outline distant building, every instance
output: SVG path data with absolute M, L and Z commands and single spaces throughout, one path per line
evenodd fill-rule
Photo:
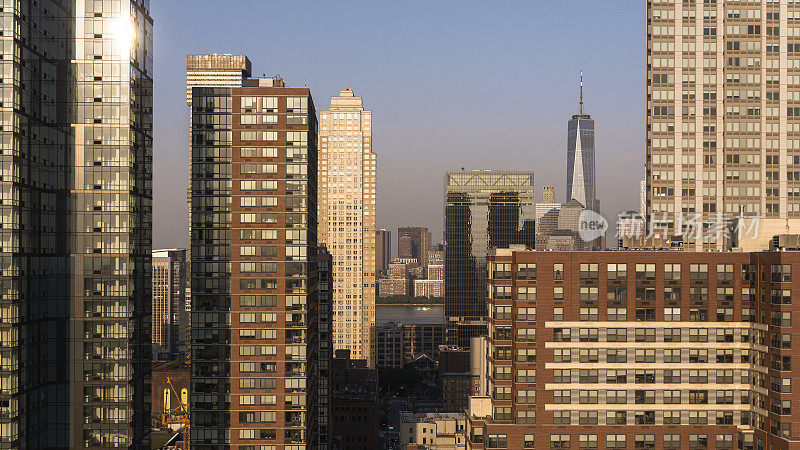
M 647 234 L 645 218 L 635 211 L 627 211 L 619 216 L 617 223 L 617 246 L 620 248 L 623 238 L 634 239 Z
M 406 364 L 410 363 L 423 354 L 427 355 L 435 360 L 438 356 L 439 346 L 444 343 L 444 318 L 442 305 L 428 304 L 376 304 L 376 366 L 383 367 L 401 368 Z
M 336 349 L 346 348 L 352 350 L 353 357 L 371 360 L 371 329 L 374 324 L 374 312 L 377 256 L 375 224 L 376 155 L 372 150 L 372 112 L 365 109 L 362 97 L 356 96 L 351 88 L 346 88 L 330 99 L 330 108 L 319 113 L 319 180 L 318 197 L 319 243 L 327 247 L 333 258 L 333 308 L 336 319 L 333 323 L 333 342 Z
M 576 200 L 588 210 L 598 211 L 600 205 L 596 203 L 595 172 L 595 124 L 590 115 L 584 113 L 583 100 L 583 81 L 581 72 L 580 87 L 580 98 L 579 113 L 572 116 L 568 123 L 567 156 L 567 184 L 566 201 Z
M 442 393 L 443 411 L 462 411 L 468 406 L 468 397 L 477 393 L 474 377 L 471 371 L 471 349 L 466 349 L 443 346 L 439 348 L 438 359 L 438 367 Z
M 378 275 L 385 275 L 388 269 L 388 265 L 391 260 L 391 231 L 389 230 L 382 229 L 376 231 L 376 237 L 375 241 L 376 249 L 376 270 Z
M 408 264 L 395 260 L 389 263 L 387 271 L 387 277 L 378 280 L 378 293 L 379 297 L 386 297 L 398 295 L 411 295 L 413 287 L 409 274 Z
M 542 193 L 542 203 L 547 204 L 555 204 L 556 202 L 555 190 L 553 185 L 544 185 Z
M 437 261 L 437 263 L 433 263 L 428 265 L 428 269 L 427 271 L 429 280 L 444 280 L 444 265 L 441 261 Z
M 330 418 L 331 442 L 334 448 L 358 450 L 373 450 L 377 448 L 378 428 L 378 375 L 377 370 L 368 368 L 366 360 L 360 360 L 350 359 L 350 351 L 346 349 L 337 349 L 331 365 L 331 407 Z
M 422 413 L 400 412 L 400 449 L 448 450 L 466 449 L 466 417 L 463 412 L 451 413 Z
M 431 234 L 426 227 L 402 227 L 398 229 L 398 258 L 416 258 L 423 270 L 427 267 L 428 261 L 428 253 L 431 247 Z
M 444 280 L 434 280 L 426 279 L 420 280 L 413 280 L 414 292 L 414 297 L 419 297 L 440 298 L 444 297 Z
M 485 256 L 491 247 L 505 248 L 513 244 L 522 244 L 533 249 L 535 243 L 534 216 L 535 193 L 534 188 L 534 174 L 530 171 L 461 170 L 447 172 L 445 180 L 445 219 L 444 230 L 445 252 L 445 312 L 448 322 L 448 345 L 469 346 L 469 337 L 486 333 L 484 320 L 486 316 Z
M 171 360 L 183 357 L 187 351 L 187 344 L 186 337 L 189 324 L 186 307 L 189 300 L 186 296 L 186 291 L 189 281 L 186 249 L 168 249 L 164 250 L 153 250 L 152 255 L 152 332 L 153 355 L 156 360 Z
M 434 262 L 439 261 L 444 262 L 444 245 L 440 243 L 436 243 L 438 244 L 433 244 L 431 249 L 428 253 L 428 261 L 429 265 Z

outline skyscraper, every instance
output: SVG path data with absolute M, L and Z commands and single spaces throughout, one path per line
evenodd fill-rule
M 428 263 L 428 254 L 431 247 L 431 234 L 426 227 L 400 227 L 398 230 L 398 258 L 404 259 L 415 258 L 424 271 L 427 267 Z
M 372 149 L 372 112 L 364 109 L 362 98 L 357 96 L 349 88 L 341 91 L 337 97 L 332 97 L 330 109 L 320 112 L 320 157 L 319 161 L 320 183 L 319 197 L 320 241 L 326 245 L 333 258 L 333 339 L 335 349 L 350 349 L 352 358 L 372 360 L 371 350 L 374 319 L 376 275 L 375 250 L 375 211 L 376 156 Z
M 376 231 L 376 272 L 385 275 L 388 269 L 388 265 L 391 258 L 391 231 L 389 230 L 382 229 Z
M 483 170 L 463 171 L 447 171 L 445 179 L 445 219 L 444 230 L 445 252 L 445 315 L 448 322 L 448 344 L 469 347 L 469 337 L 486 333 L 486 255 L 491 247 L 506 248 L 513 244 L 521 244 L 531 249 L 535 246 L 534 223 L 534 174 L 530 171 L 501 171 Z
M 0 187 L 3 191 L 0 260 L 3 264 L 0 333 L 0 448 L 149 447 L 150 413 L 149 407 L 152 179 L 152 24 L 147 1 L 115 0 L 100 2 L 42 0 L 6 3 L 0 12 L 4 26 L 3 128 L 0 132 Z
M 794 16 L 800 13 L 800 4 L 785 1 L 747 2 L 719 0 L 712 2 L 647 2 L 647 155 L 646 159 L 647 211 L 651 230 L 668 229 L 669 234 L 682 234 L 686 250 L 719 250 L 725 248 L 725 223 L 737 215 L 761 216 L 761 229 L 770 221 L 777 221 L 797 232 L 800 214 L 800 144 L 800 80 L 796 74 L 800 37 L 794 30 Z
M 556 204 L 555 190 L 553 185 L 543 185 L 542 199 L 542 203 L 549 204 Z
M 587 210 L 597 210 L 599 206 L 596 202 L 595 177 L 595 130 L 594 121 L 589 114 L 584 114 L 583 101 L 583 83 L 581 71 L 580 88 L 580 101 L 579 114 L 573 115 L 568 125 L 567 172 L 567 189 L 565 202 L 574 199 L 581 203 Z
M 152 333 L 153 355 L 154 359 L 165 360 L 177 359 L 187 352 L 187 343 L 185 339 L 188 323 L 186 305 L 188 301 L 186 297 L 186 290 L 188 283 L 187 249 L 165 249 L 163 250 L 154 250 L 152 254 Z
M 316 115 L 309 89 L 286 87 L 281 78 L 245 79 L 241 87 L 194 87 L 192 91 L 191 265 L 192 287 L 191 398 L 191 446 L 196 449 L 228 447 L 275 446 L 282 448 L 321 447 L 319 425 L 327 423 L 319 403 L 325 399 L 325 382 L 318 380 L 315 365 L 326 363 L 319 353 L 328 337 L 318 295 L 317 252 L 317 154 Z

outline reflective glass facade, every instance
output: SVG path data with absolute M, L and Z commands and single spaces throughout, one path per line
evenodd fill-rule
M 152 21 L 147 0 L 111 0 L 107 1 L 4 1 L 2 11 L 3 66 L 0 144 L 2 223 L 0 323 L 0 448 L 149 447 L 151 247 L 152 155 Z
M 445 247 L 445 315 L 448 321 L 448 344 L 469 347 L 469 336 L 485 331 L 485 325 L 479 324 L 486 315 L 486 256 L 489 249 L 494 247 L 505 248 L 512 244 L 523 244 L 532 249 L 535 243 L 534 222 L 534 177 L 531 171 L 487 171 L 451 171 L 446 174 L 446 196 L 444 233 Z

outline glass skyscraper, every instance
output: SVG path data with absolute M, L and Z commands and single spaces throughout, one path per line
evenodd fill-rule
M 447 171 L 445 182 L 446 195 L 444 233 L 445 247 L 445 314 L 448 324 L 448 344 L 469 347 L 469 337 L 485 332 L 486 300 L 486 255 L 490 248 L 506 248 L 513 244 L 521 244 L 533 249 L 535 242 L 534 217 L 534 174 L 530 171 L 499 171 L 485 170 L 465 171 Z
M 152 21 L 147 0 L 67 1 L 42 0 L 5 3 L 1 11 L 4 42 L 1 85 L 0 178 L 2 222 L 0 255 L 2 292 L 0 299 L 0 448 L 149 447 L 150 411 L 150 345 L 152 153 Z
M 584 114 L 583 103 L 583 83 L 581 74 L 580 103 L 579 114 L 573 115 L 568 125 L 567 172 L 567 186 L 565 202 L 574 199 L 581 203 L 586 209 L 598 211 L 599 207 L 596 196 L 595 179 L 595 126 L 594 121 L 589 114 Z

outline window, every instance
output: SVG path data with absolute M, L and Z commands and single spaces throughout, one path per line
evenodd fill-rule
M 623 369 L 618 369 L 614 370 L 610 369 L 606 371 L 606 382 L 608 383 L 623 384 L 627 383 L 627 371 Z
M 606 349 L 606 358 L 608 363 L 627 363 L 627 349 Z
M 571 362 L 571 349 L 554 349 L 554 362 Z
M 665 369 L 664 372 L 664 383 L 668 383 L 679 384 L 681 383 L 681 370 Z
M 536 410 L 517 410 L 517 415 L 516 424 L 536 424 Z M 532 447 L 526 447 L 529 448 L 534 448 Z
M 580 328 L 579 331 L 579 342 L 598 342 L 599 338 L 599 330 L 595 328 Z
M 655 264 L 636 264 L 636 281 L 655 281 Z
M 627 404 L 627 391 L 623 390 L 606 390 L 606 403 L 611 404 Z
M 599 276 L 599 265 L 596 263 L 582 263 L 579 267 L 579 275 L 581 281 L 594 281 L 598 280 Z
M 516 340 L 519 342 L 536 342 L 536 328 L 518 328 L 517 333 Z
M 690 280 L 695 281 L 704 281 L 708 279 L 708 264 L 690 264 Z
M 581 286 L 579 293 L 579 299 L 582 305 L 587 302 L 596 303 L 599 299 L 599 293 L 597 287 L 589 286 Z
M 634 390 L 634 404 L 655 404 L 655 391 L 651 390 Z
M 664 449 L 679 449 L 681 441 L 679 434 L 665 434 L 663 437 Z
M 493 299 L 504 300 L 511 300 L 511 286 L 493 286 L 494 294 Z
M 664 363 L 681 363 L 681 351 L 678 349 L 664 349 Z
M 555 328 L 553 332 L 554 332 L 554 342 L 571 342 L 571 328 Z
M 734 268 L 733 264 L 717 264 L 717 280 L 720 282 L 732 282 L 733 280 Z
M 791 264 L 778 264 L 776 265 L 771 265 L 772 282 L 791 282 Z
M 627 264 L 612 264 L 607 264 L 607 277 L 609 281 L 625 281 L 627 277 Z
M 563 281 L 564 279 L 564 267 L 563 263 L 557 263 L 553 265 L 554 280 L 557 281 Z
M 582 433 L 579 437 L 579 448 L 584 449 L 598 449 L 598 440 L 597 435 L 584 435 Z
M 472 427 L 471 430 L 471 436 L 470 438 L 471 442 L 476 443 L 483 443 L 484 441 L 484 428 L 482 427 Z
M 511 306 L 494 306 L 494 319 L 499 320 L 511 320 Z
M 553 308 L 553 320 L 556 321 L 563 321 L 564 319 L 563 315 L 565 310 L 561 307 L 555 307 L 557 308 Z
M 557 286 L 553 288 L 553 300 L 556 301 L 563 301 L 564 299 L 564 290 L 563 286 Z
M 664 267 L 665 274 L 664 275 L 665 281 L 677 281 L 681 279 L 681 264 L 665 264 Z
M 500 366 L 494 365 L 494 380 L 511 380 L 511 366 Z
M 635 435 L 634 440 L 635 445 L 634 448 L 637 449 L 646 449 L 655 448 L 655 435 Z
M 529 449 L 535 448 L 535 435 L 524 435 L 523 440 L 523 448 L 531 448 Z M 522 422 L 525 423 L 527 422 Z
M 497 421 L 511 421 L 511 407 L 494 407 L 494 414 L 493 419 Z
M 664 321 L 671 322 L 677 322 L 681 321 L 681 308 L 668 307 L 664 309 Z
M 550 435 L 550 449 L 566 449 L 570 448 L 570 435 Z
M 536 383 L 536 369 L 517 369 L 516 376 L 516 383 Z M 558 382 L 557 380 L 553 382 Z
M 525 362 L 536 362 L 536 351 L 535 347 L 530 349 L 517 349 L 516 361 L 524 363 Z
M 716 435 L 716 449 L 733 449 L 733 435 Z
M 517 301 L 536 301 L 536 287 L 517 287 Z
M 598 391 L 594 390 L 580 390 L 579 393 L 579 404 L 598 404 Z
M 627 329 L 623 328 L 607 328 L 607 342 L 627 342 Z
M 535 280 L 537 271 L 536 270 L 536 263 L 528 263 L 526 264 L 517 264 L 517 279 L 522 280 Z
M 606 434 L 606 448 L 609 449 L 616 449 L 614 448 L 624 449 L 627 447 L 626 442 L 626 435 L 622 434 L 617 435 L 613 434 Z
M 655 329 L 651 328 L 635 328 L 635 342 L 655 342 L 655 333 L 656 335 Z
M 521 307 L 517 309 L 517 320 L 520 321 L 532 322 L 536 321 L 536 307 Z
M 664 331 L 664 342 L 681 342 L 682 338 L 681 329 L 677 328 L 665 328 Z
M 494 386 L 494 393 L 493 398 L 496 400 L 511 400 L 511 386 Z
M 554 369 L 554 383 L 571 383 L 571 373 L 570 369 Z
M 598 308 L 594 307 L 587 307 L 585 308 L 580 308 L 579 312 L 580 314 L 579 319 L 582 321 L 598 321 Z
M 555 404 L 571 404 L 571 390 L 555 390 L 554 393 L 554 400 L 553 400 Z
M 536 404 L 536 390 L 516 390 L 516 403 L 523 404 Z
M 771 294 L 772 304 L 791 304 L 791 290 L 785 289 L 772 289 Z
M 571 425 L 571 415 L 570 411 L 553 411 L 553 421 L 555 425 Z
M 708 446 L 708 439 L 706 434 L 699 435 L 691 434 L 689 437 L 689 449 L 706 449 Z
M 627 415 L 626 411 L 606 411 L 606 425 L 627 425 Z
M 511 263 L 495 263 L 493 273 L 493 279 L 499 280 L 502 279 L 511 279 Z
M 607 321 L 627 321 L 627 315 L 626 308 L 607 308 Z
M 579 349 L 579 361 L 583 363 L 595 363 L 599 361 L 598 355 L 599 351 L 596 349 Z
M 507 436 L 504 434 L 489 434 L 487 441 L 487 448 L 507 448 Z

